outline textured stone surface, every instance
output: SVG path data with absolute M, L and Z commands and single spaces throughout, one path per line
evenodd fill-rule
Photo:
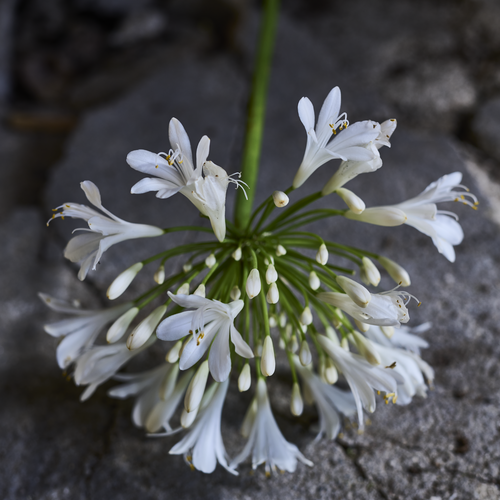
M 498 161 L 500 161 L 500 145 L 498 139 L 500 132 L 500 98 L 496 98 L 485 102 L 479 109 L 472 123 L 472 132 L 477 143 L 481 148 Z
M 280 371 L 269 381 L 277 420 L 287 439 L 295 441 L 316 467 L 299 466 L 297 472 L 266 479 L 261 468 L 250 476 L 248 466 L 241 467 L 241 477 L 232 477 L 219 467 L 212 476 L 190 471 L 181 458 L 167 455 L 176 438 L 149 439 L 130 422 L 131 403 L 107 399 L 105 386 L 83 405 L 78 400 L 81 389 L 61 377 L 54 358 L 55 343 L 40 327 L 58 316 L 46 310 L 35 295 L 38 290 L 79 299 L 87 308 L 102 305 L 103 291 L 117 272 L 156 249 L 185 241 L 185 235 L 120 245 L 106 252 L 99 270 L 82 284 L 76 278 L 76 270 L 59 256 L 74 224 L 59 220 L 47 231 L 43 225 L 51 208 L 66 201 L 85 202 L 77 183 L 88 178 L 99 185 L 105 206 L 126 220 L 164 225 L 204 223 L 184 197 L 158 201 L 153 195 L 131 196 L 128 189 L 141 177 L 124 163 L 127 152 L 140 147 L 157 151 L 167 148 L 167 124 L 172 115 L 184 122 L 194 144 L 204 132 L 212 138 L 212 159 L 232 171 L 238 170 L 250 49 L 255 38 L 256 18 L 250 15 L 242 33 L 242 64 L 225 55 L 197 58 L 191 50 L 172 51 L 169 64 L 123 98 L 86 114 L 68 145 L 64 160 L 55 168 L 45 195 L 45 211 L 23 208 L 1 223 L 0 310 L 0 360 L 2 404 L 0 408 L 0 459 L 2 474 L 0 497 L 7 499 L 154 499 L 173 498 L 244 499 L 257 498 L 393 500 L 496 500 L 500 498 L 500 391 L 499 387 L 500 259 L 498 228 L 486 217 L 488 200 L 467 173 L 458 142 L 448 134 L 435 134 L 436 123 L 410 131 L 403 117 L 393 139 L 393 149 L 383 149 L 384 167 L 376 173 L 359 177 L 349 185 L 370 205 L 398 202 L 417 194 L 439 176 L 457 170 L 464 171 L 464 183 L 481 197 L 481 209 L 477 213 L 452 203 L 449 209 L 458 211 L 466 236 L 453 266 L 437 253 L 430 239 L 409 227 L 379 228 L 338 220 L 312 227 L 323 235 L 378 251 L 401 262 L 412 275 L 412 291 L 424 304 L 411 310 L 412 325 L 431 319 L 435 326 L 423 336 L 432 344 L 423 357 L 436 368 L 435 388 L 426 400 L 416 399 L 409 407 L 379 406 L 363 436 L 348 428 L 337 441 L 312 444 L 316 414 L 309 407 L 300 420 L 291 419 L 288 408 L 289 384 Z M 393 61 L 403 57 L 400 47 L 413 47 L 418 33 L 432 51 L 431 35 L 439 30 L 446 34 L 439 46 L 444 56 L 453 50 L 457 37 L 447 29 L 444 8 L 416 7 L 414 2 L 369 4 L 359 1 L 340 4 L 320 16 L 302 16 L 294 3 L 281 21 L 271 84 L 258 199 L 290 184 L 303 153 L 305 134 L 295 112 L 298 99 L 307 94 L 318 107 L 333 84 L 340 84 L 350 119 L 383 119 L 398 111 L 384 93 L 384 82 Z M 233 382 L 224 409 L 224 439 L 232 456 L 244 444 L 237 432 L 251 394 L 239 395 Z M 330 177 L 333 166 L 324 166 L 304 185 L 304 192 L 315 191 Z M 164 346 L 158 345 L 137 364 L 157 363 L 164 354 Z M 134 286 L 145 286 L 155 269 L 145 270 Z M 323 203 L 341 208 L 341 201 L 329 196 Z M 383 288 L 394 286 L 384 277 Z

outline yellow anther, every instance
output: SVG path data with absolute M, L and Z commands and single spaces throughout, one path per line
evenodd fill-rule
M 197 339 L 197 346 L 201 345 L 200 344 L 201 339 L 205 338 L 204 337 L 204 332 L 201 332 Z
M 68 208 L 70 208 L 70 205 L 66 204 L 65 206 Z
M 399 396 L 395 395 L 394 396 L 392 399 L 393 404 L 397 404 L 396 403 L 398 397 Z
M 380 395 L 381 394 L 380 390 L 377 390 L 377 395 Z
M 460 197 L 463 201 L 465 199 L 464 195 L 461 195 Z
M 56 208 L 51 210 L 54 212 L 57 212 L 58 209 Z
M 268 479 L 271 475 L 271 474 L 269 470 L 266 470 L 265 475 Z
M 189 330 L 189 334 L 193 334 L 193 330 Z
M 420 307 L 422 303 L 423 302 L 419 302 L 417 306 L 418 307 Z
M 55 214 L 52 214 L 52 219 L 53 219 L 57 216 Z
M 475 205 L 471 207 L 472 209 L 477 210 L 477 205 L 476 207 Z
M 158 165 L 156 165 L 155 168 L 158 169 Z
M 396 362 L 394 362 L 390 365 L 385 367 L 385 368 L 390 369 L 394 369 L 396 366 Z
M 61 214 L 61 219 L 64 220 L 64 216 L 62 215 Z
M 189 464 L 190 466 L 191 471 L 194 471 L 195 469 L 194 465 L 191 463 Z

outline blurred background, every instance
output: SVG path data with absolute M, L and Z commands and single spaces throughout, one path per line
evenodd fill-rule
M 378 251 L 400 262 L 412 275 L 412 290 L 424 304 L 412 314 L 413 325 L 432 320 L 434 328 L 423 336 L 432 344 L 423 357 L 436 368 L 436 387 L 425 401 L 416 399 L 409 407 L 378 408 L 364 436 L 348 429 L 337 441 L 310 444 L 317 418 L 313 408 L 294 420 L 288 411 L 289 383 L 280 370 L 273 379 L 276 416 L 282 429 L 317 465 L 267 480 L 262 471 L 233 478 L 218 470 L 211 476 L 191 472 L 181 459 L 167 455 L 174 441 L 147 439 L 130 421 L 131 404 L 109 400 L 103 387 L 84 405 L 77 401 L 82 390 L 61 376 L 55 360 L 55 341 L 43 332 L 42 325 L 58 318 L 40 304 L 35 292 L 79 299 L 85 307 L 103 307 L 106 288 L 119 271 L 153 252 L 139 242 L 127 242 L 106 252 L 100 267 L 82 284 L 76 279 L 76 269 L 61 257 L 74 223 L 66 221 L 44 227 L 52 208 L 66 201 L 85 202 L 78 183 L 88 178 L 100 187 L 104 205 L 123 219 L 166 226 L 200 222 L 197 214 L 186 199 L 156 200 L 153 195 L 131 197 L 128 190 L 142 176 L 125 165 L 126 154 L 133 149 L 166 150 L 168 121 L 174 115 L 185 125 L 194 146 L 204 133 L 212 139 L 210 159 L 232 172 L 239 170 L 247 100 L 261 11 L 260 1 L 241 0 L 0 0 L 0 373 L 0 497 L 7 499 L 69 499 L 258 498 L 421 499 L 500 499 L 499 279 L 500 155 L 500 3 L 496 0 L 283 0 L 270 85 L 258 200 L 290 185 L 302 157 L 306 137 L 296 111 L 297 101 L 306 94 L 318 109 L 330 89 L 339 84 L 349 120 L 398 118 L 392 149 L 383 149 L 384 168 L 369 176 L 361 176 L 349 185 L 369 206 L 396 203 L 413 196 L 442 175 L 458 170 L 482 202 L 477 214 L 465 207 L 447 206 L 459 214 L 466 236 L 453 266 L 438 254 L 429 238 L 408 227 L 384 229 L 343 222 L 313 227 L 325 236 Z M 238 430 L 245 408 L 233 386 L 227 399 L 224 425 L 230 454 L 241 448 Z M 303 188 L 305 193 L 319 190 L 332 173 L 332 166 L 320 169 Z M 130 294 L 151 282 L 151 275 L 138 277 Z M 162 346 L 143 362 L 156 362 L 165 354 Z M 169 246 L 185 240 L 180 236 L 169 240 Z M 153 241 L 150 248 L 161 248 L 165 242 Z M 322 202 L 341 207 L 338 199 Z M 229 208 L 235 193 L 230 189 Z

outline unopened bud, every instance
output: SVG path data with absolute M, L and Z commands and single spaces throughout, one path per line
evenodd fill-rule
M 117 298 L 122 295 L 132 282 L 138 273 L 143 267 L 143 263 L 138 262 L 127 269 L 117 276 L 113 282 L 112 282 L 107 291 L 107 295 L 108 299 L 113 300 Z
M 242 252 L 241 247 L 238 247 L 232 254 L 232 258 L 236 261 L 240 261 L 242 257 Z
M 249 298 L 252 299 L 260 293 L 261 289 L 261 284 L 260 275 L 258 269 L 254 267 L 250 272 L 246 282 L 246 291 Z
M 263 375 L 267 377 L 272 376 L 275 371 L 275 356 L 273 344 L 271 337 L 268 334 L 265 338 L 263 347 L 262 351 L 261 364 L 261 370 Z
M 287 320 L 287 316 L 285 312 L 281 312 L 279 318 L 279 323 L 280 327 L 284 328 L 286 325 Z
M 176 293 L 176 295 L 189 295 L 189 290 L 190 286 L 189 283 L 184 283 L 183 285 L 179 287 Z
M 384 267 L 392 279 L 399 285 L 405 287 L 410 286 L 411 282 L 409 275 L 405 269 L 401 266 L 392 260 L 384 257 L 380 257 L 379 260 L 380 264 Z
M 269 326 L 270 328 L 274 328 L 278 325 L 276 317 L 273 315 L 269 317 L 269 322 L 268 320 Z
M 206 288 L 204 284 L 200 284 L 194 292 L 193 295 L 196 295 L 205 298 L 206 296 Z
M 281 244 L 276 247 L 276 254 L 277 256 L 281 256 L 286 255 L 287 251 Z
M 372 261 L 366 257 L 362 257 L 362 265 L 360 269 L 360 276 L 362 280 L 365 284 L 370 284 L 374 286 L 378 286 L 379 282 L 380 282 L 381 276 L 379 271 Z
M 241 296 L 241 292 L 238 286 L 234 286 L 231 290 L 230 294 L 230 298 L 234 301 L 239 300 L 239 299 Z
M 279 292 L 276 283 L 271 283 L 268 292 L 266 296 L 266 299 L 269 304 L 276 304 L 279 300 Z
M 267 284 L 275 283 L 278 279 L 278 275 L 275 268 L 273 264 L 269 264 L 269 265 L 266 272 L 266 280 Z
M 330 358 L 327 358 L 325 362 L 325 371 L 324 369 L 325 380 L 328 384 L 332 385 L 336 383 L 338 379 L 338 372 L 333 362 Z
M 365 333 L 370 329 L 370 325 L 366 323 L 360 321 L 356 319 L 354 319 L 354 321 L 356 325 L 361 332 Z
M 298 350 L 299 346 L 298 341 L 296 335 L 292 335 L 289 342 L 289 351 L 293 353 L 294 353 Z
M 279 348 L 283 350 L 287 349 L 286 348 L 286 343 L 283 337 L 280 337 L 279 340 Z
M 346 337 L 343 337 L 341 340 L 340 345 L 344 350 L 349 351 L 349 345 L 348 341 Z
M 303 401 L 301 396 L 300 387 L 296 381 L 293 385 L 291 400 L 290 407 L 292 414 L 296 416 L 300 416 L 303 411 Z
M 302 340 L 299 353 L 299 358 L 302 365 L 303 366 L 307 366 L 311 363 L 312 359 L 312 357 L 309 346 L 306 340 Z
M 371 299 L 371 294 L 365 287 L 353 280 L 344 276 L 337 276 L 336 280 L 337 282 L 351 299 L 360 307 L 365 308 L 369 303 Z
M 165 358 L 167 362 L 172 363 L 176 363 L 180 357 L 180 353 L 183 342 L 182 340 L 179 340 L 168 352 Z
M 181 414 L 180 420 L 181 426 L 185 429 L 189 428 L 192 424 L 196 418 L 198 412 L 198 408 L 197 408 L 192 411 L 188 413 L 184 408 Z
M 328 258 L 329 256 L 327 248 L 325 244 L 323 242 L 319 248 L 319 249 L 316 255 L 316 261 L 321 264 L 324 265 L 328 262 Z
M 192 265 L 191 263 L 187 263 L 183 265 L 183 270 L 186 274 L 187 273 L 192 270 Z
M 248 390 L 250 388 L 251 384 L 251 374 L 250 367 L 248 363 L 246 363 L 243 368 L 239 376 L 238 381 L 238 388 L 240 392 L 244 392 Z
M 106 337 L 107 343 L 113 343 L 120 339 L 125 333 L 133 320 L 137 315 L 140 308 L 134 307 L 127 311 L 122 315 L 112 324 L 107 333 Z
M 361 214 L 357 214 L 350 210 L 346 211 L 344 215 L 348 219 L 360 221 L 376 225 L 390 227 L 398 226 L 403 224 L 406 222 L 407 218 L 406 214 L 399 208 L 389 206 L 373 207 L 365 209 Z
M 205 263 L 208 268 L 212 268 L 216 263 L 216 258 L 214 254 L 212 253 L 205 259 Z
M 312 271 L 309 276 L 309 285 L 312 290 L 317 290 L 321 285 L 320 279 L 319 278 L 316 273 L 317 272 Z
M 372 342 L 363 335 L 357 331 L 353 331 L 352 336 L 357 349 L 362 356 L 371 364 L 375 366 L 381 364 L 381 359 Z
M 165 269 L 163 264 L 161 264 L 158 268 L 153 277 L 155 282 L 160 285 L 164 283 L 165 277 Z
M 383 333 L 386 337 L 390 339 L 394 335 L 395 329 L 394 331 L 394 327 L 390 326 L 381 326 L 380 328 Z
M 158 307 L 143 320 L 139 323 L 128 337 L 126 345 L 129 350 L 134 350 L 145 344 L 156 328 L 163 317 L 167 309 L 168 308 L 164 305 Z
M 309 306 L 306 306 L 300 316 L 299 320 L 301 324 L 306 326 L 310 325 L 313 321 L 313 317 Z
M 358 197 L 355 193 L 345 188 L 339 188 L 335 191 L 346 204 L 350 210 L 356 214 L 362 213 L 366 208 L 365 204 L 362 199 Z
M 187 413 L 191 413 L 192 411 L 197 410 L 201 402 L 205 389 L 208 377 L 209 371 L 208 361 L 206 360 L 201 364 L 189 385 L 184 400 L 184 406 Z
M 284 192 L 280 191 L 274 191 L 272 197 L 273 195 L 273 200 L 275 205 L 279 208 L 284 207 L 289 204 L 289 198 Z
M 337 346 L 341 345 L 340 344 L 338 337 L 334 329 L 331 326 L 327 326 L 329 327 L 326 327 L 326 334 L 329 339 Z

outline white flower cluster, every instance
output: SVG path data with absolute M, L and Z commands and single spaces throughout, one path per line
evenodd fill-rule
M 307 133 L 305 154 L 289 190 L 275 190 L 253 213 L 246 226 L 232 224 L 225 216 L 226 190 L 231 182 L 243 188 L 244 183 L 209 160 L 209 137 L 201 137 L 194 162 L 189 138 L 182 124 L 173 117 L 169 127 L 170 149 L 166 152 L 131 151 L 126 160 L 132 168 L 148 175 L 131 188 L 133 195 L 153 191 L 163 200 L 181 192 L 209 220 L 216 239 L 171 248 L 146 260 L 134 263 L 113 280 L 106 293 L 110 301 L 120 297 L 146 265 L 157 261 L 151 288 L 131 302 L 100 310 L 86 310 L 74 304 L 40 293 L 41 299 L 54 311 L 69 317 L 44 326 L 47 333 L 61 339 L 57 348 L 57 362 L 62 369 L 71 369 L 76 384 L 86 387 L 80 399 L 88 399 L 100 384 L 112 379 L 121 383 L 108 391 L 114 398 L 135 398 L 132 419 L 149 433 L 163 437 L 187 428 L 185 436 L 170 449 L 171 454 L 182 454 L 191 467 L 210 474 L 218 463 L 231 473 L 250 456 L 253 469 L 264 463 L 266 473 L 278 470 L 294 472 L 299 462 L 311 466 L 312 462 L 283 437 L 272 412 L 266 380 L 277 371 L 275 343 L 283 349 L 290 368 L 290 412 L 300 416 L 305 404 L 315 404 L 319 415 L 319 437 L 336 438 L 345 417 L 363 431 L 366 412 L 373 413 L 379 395 L 385 403 L 408 404 L 415 395 L 424 397 L 434 377 L 432 368 L 420 358 L 420 349 L 428 345 L 418 334 L 430 328 L 429 323 L 413 329 L 400 325 L 409 322 L 408 304 L 414 296 L 398 287 L 410 286 L 410 276 L 402 266 L 387 257 L 325 239 L 300 228 L 311 222 L 336 216 L 382 226 L 409 225 L 432 238 L 434 245 L 450 262 L 455 260 L 454 247 L 463 240 L 463 232 L 454 213 L 437 209 L 437 202 L 459 201 L 475 208 L 478 200 L 462 185 L 459 171 L 435 180 L 420 195 L 399 204 L 367 208 L 361 197 L 344 187 L 353 177 L 382 168 L 380 148 L 389 145 L 397 121 L 349 123 L 346 113 L 340 114 L 341 96 L 337 86 L 328 94 L 316 123 L 313 105 L 307 98 L 301 98 L 297 111 Z M 82 218 L 89 226 L 68 242 L 64 255 L 81 266 L 78 275 L 82 281 L 96 266 L 107 249 L 123 240 L 159 236 L 178 230 L 212 232 L 206 227 L 183 226 L 163 229 L 124 221 L 103 207 L 99 189 L 89 180 L 80 184 L 89 202 L 99 210 L 71 202 L 59 206 L 52 218 Z M 238 391 L 256 390 L 241 427 L 247 443 L 232 461 L 226 452 L 221 427 L 222 412 L 234 366 L 239 366 Z M 118 372 L 131 359 L 160 339 L 166 361 L 147 371 L 134 374 Z M 341 164 L 321 192 L 291 201 L 296 191 L 320 166 L 337 159 Z M 308 204 L 336 192 L 348 209 L 307 209 Z M 377 291 L 382 269 L 398 284 L 394 290 Z M 189 255 L 181 269 L 168 274 L 167 261 L 178 255 Z M 363 285 L 350 277 L 356 270 L 339 266 L 337 260 L 347 258 L 356 266 Z M 107 345 L 95 344 L 100 334 L 106 330 Z M 336 387 L 340 379 L 349 390 Z M 302 250 L 316 251 L 315 259 Z

